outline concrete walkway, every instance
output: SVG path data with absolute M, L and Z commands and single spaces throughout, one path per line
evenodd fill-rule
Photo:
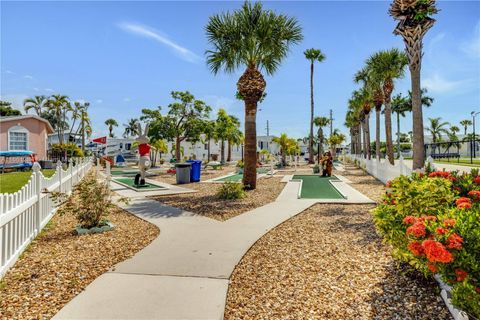
M 144 198 L 135 198 L 125 209 L 142 218 L 160 227 L 160 236 L 130 259 L 120 263 L 98 278 L 61 310 L 53 319 L 223 319 L 229 279 L 236 265 L 255 242 L 271 229 L 316 203 L 315 199 L 297 199 L 299 183 L 288 183 L 276 201 L 222 222 L 200 216 L 175 208 L 165 206 L 156 201 Z

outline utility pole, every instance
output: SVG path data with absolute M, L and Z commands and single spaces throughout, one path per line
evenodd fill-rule
M 333 132 L 333 112 L 331 108 L 329 113 L 330 125 L 330 136 L 332 136 Z
M 85 111 L 83 110 L 81 110 L 81 124 L 82 144 L 82 151 L 85 152 L 85 119 Z
M 267 140 L 267 151 L 269 151 L 270 142 L 269 135 L 269 131 L 270 129 L 269 124 L 269 120 L 267 120 L 266 123 Z

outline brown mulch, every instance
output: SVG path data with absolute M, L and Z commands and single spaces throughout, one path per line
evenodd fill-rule
M 280 182 L 282 177 L 274 177 L 276 176 L 257 179 L 257 189 L 246 192 L 246 198 L 235 200 L 226 200 L 218 199 L 216 195 L 222 184 L 212 183 L 198 183 L 183 185 L 190 189 L 198 191 L 194 193 L 162 196 L 153 197 L 154 199 L 166 205 L 175 207 L 221 221 L 227 220 L 242 213 L 246 212 L 274 201 L 283 189 L 286 183 Z M 219 172 L 211 171 L 206 174 L 202 171 L 202 181 L 222 176 L 234 171 L 232 167 L 227 167 Z M 156 178 L 160 181 L 174 184 L 175 176 L 168 178 L 161 175 Z
M 159 230 L 156 226 L 140 219 L 119 208 L 114 208 L 108 218 L 116 226 L 115 230 L 99 234 L 78 236 L 73 231 L 77 223 L 75 218 L 71 215 L 55 215 L 50 222 L 22 255 L 15 265 L 0 282 L 0 319 L 47 319 L 52 317 L 66 304 L 96 278 L 108 270 L 114 265 L 133 256 L 137 252 L 146 246 L 158 236 Z
M 318 204 L 282 224 L 265 235 L 248 251 L 234 271 L 229 288 L 225 313 L 225 319 L 450 319 L 450 314 L 440 298 L 435 282 L 427 279 L 415 272 L 408 271 L 402 266 L 397 264 L 391 256 L 389 247 L 383 244 L 380 236 L 376 234 L 370 211 L 374 205 L 356 205 Z M 352 185 L 373 199 L 378 200 L 384 191 L 382 184 L 360 170 L 347 167 L 347 172 L 338 172 L 352 181 Z

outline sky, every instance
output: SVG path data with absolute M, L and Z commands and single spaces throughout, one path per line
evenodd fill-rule
M 37 95 L 66 94 L 72 101 L 89 101 L 94 130 L 93 137 L 105 135 L 108 131 L 104 121 L 113 117 L 121 126 L 115 129 L 116 136 L 123 134 L 123 125 L 129 118 L 139 118 L 142 108 L 155 108 L 160 105 L 164 113 L 172 99 L 169 92 L 187 90 L 213 107 L 212 119 L 219 108 L 225 108 L 228 113 L 244 118 L 243 102 L 235 99 L 236 82 L 244 70 L 240 69 L 231 74 L 212 74 L 205 62 L 205 51 L 210 48 L 204 29 L 211 15 L 240 8 L 242 2 L 197 1 L 193 2 L 67 1 L 41 2 L 1 1 L 1 56 L 0 91 L 1 99 L 12 102 L 14 107 L 22 109 L 22 100 Z M 354 73 L 361 68 L 368 56 L 379 50 L 396 47 L 404 50 L 402 38 L 391 33 L 397 23 L 388 15 L 389 1 L 285 1 L 279 2 L 265 1 L 264 8 L 297 18 L 303 30 L 304 40 L 292 48 L 275 75 L 267 77 L 266 99 L 260 104 L 257 119 L 257 135 L 265 135 L 267 119 L 273 136 L 284 132 L 293 137 L 304 137 L 308 135 L 310 106 L 309 65 L 302 52 L 309 48 L 320 48 L 326 56 L 326 61 L 315 65 L 314 83 L 315 115 L 328 116 L 329 109 L 333 109 L 334 127 L 349 133 L 343 125 L 349 97 L 358 86 L 352 80 Z M 480 1 L 439 1 L 437 6 L 441 11 L 436 16 L 437 22 L 424 38 L 424 53 L 422 65 L 422 85 L 435 100 L 433 106 L 425 110 L 424 118 L 439 117 L 457 126 L 460 120 L 470 118 L 470 111 L 480 111 Z M 396 81 L 394 93 L 406 94 L 411 85 L 407 67 L 404 78 Z M 401 132 L 411 131 L 411 113 L 401 121 Z

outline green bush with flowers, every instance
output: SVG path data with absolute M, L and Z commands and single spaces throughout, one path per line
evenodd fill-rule
M 411 177 L 401 176 L 387 183 L 387 191 L 381 204 L 374 210 L 374 221 L 378 230 L 393 247 L 393 254 L 396 258 L 406 262 L 426 275 L 439 274 L 446 283 L 452 286 L 452 301 L 454 305 L 475 317 L 480 318 L 480 177 L 477 169 L 468 174 L 455 172 L 436 171 L 425 174 L 414 173 Z

